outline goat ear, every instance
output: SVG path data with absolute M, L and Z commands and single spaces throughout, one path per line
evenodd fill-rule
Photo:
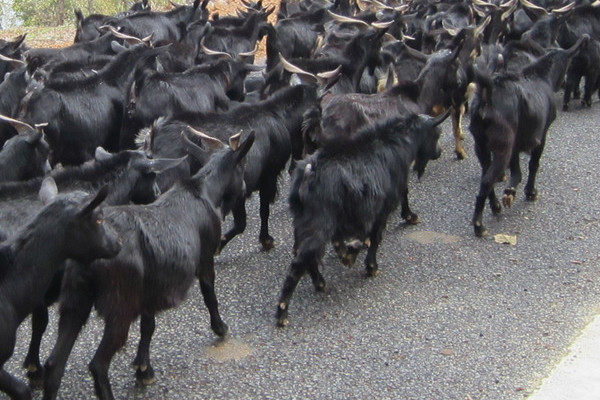
M 26 139 L 25 140 L 28 144 L 33 145 L 37 144 L 43 137 L 43 132 L 40 130 L 36 130 L 29 132 Z
M 58 193 L 58 189 L 57 188 L 56 183 L 52 177 L 48 177 L 43 180 L 39 193 L 39 197 L 44 205 L 48 204 L 53 201 Z
M 95 151 L 94 158 L 97 161 L 104 161 L 110 159 L 112 156 L 112 154 L 105 150 L 102 146 L 98 146 Z
M 433 127 L 435 127 L 439 125 L 444 121 L 446 120 L 446 119 L 450 114 L 452 110 L 452 107 L 449 107 L 445 112 L 435 117 L 431 120 L 432 122 Z
M 104 201 L 108 194 L 108 186 L 106 185 L 101 188 L 93 198 L 85 203 L 84 204 L 78 214 L 80 216 L 86 216 L 91 215 L 92 211 L 97 207 Z
M 241 143 L 236 151 L 236 163 L 238 163 L 243 159 L 250 149 L 255 139 L 255 132 L 253 129 L 248 135 L 248 136 L 245 141 Z

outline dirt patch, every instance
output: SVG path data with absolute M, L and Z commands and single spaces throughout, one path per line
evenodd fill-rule
M 11 39 L 22 34 L 27 34 L 26 43 L 31 47 L 45 47 L 56 48 L 68 46 L 73 43 L 73 39 L 75 35 L 75 23 L 68 25 L 56 27 L 27 27 L 3 30 L 0 30 L 0 39 Z M 236 10 L 242 9 L 242 3 L 237 1 L 219 0 L 214 0 L 209 3 L 208 8 L 212 14 L 217 13 L 221 16 L 230 15 L 236 15 Z M 262 0 L 263 7 L 269 8 L 274 6 L 278 7 L 280 0 Z M 264 57 L 264 39 L 259 46 L 259 50 L 258 57 Z M 275 23 L 275 17 L 277 10 L 274 11 L 269 18 L 270 23 Z

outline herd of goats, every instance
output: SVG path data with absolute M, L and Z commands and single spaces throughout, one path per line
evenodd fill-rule
M 246 228 L 246 199 L 258 191 L 260 206 L 260 243 L 266 251 L 275 245 L 269 229 L 269 206 L 275 201 L 278 179 L 287 166 L 291 179 L 288 201 L 293 218 L 294 257 L 282 287 L 276 311 L 277 325 L 287 326 L 289 301 L 300 279 L 308 273 L 317 291 L 326 286 L 318 267 L 330 242 L 343 264 L 352 265 L 364 249 L 367 276 L 378 275 L 376 255 L 389 215 L 400 206 L 402 218 L 411 225 L 419 221 L 408 205 L 408 178 L 412 168 L 421 177 L 429 161 L 440 157 L 440 123 L 451 116 L 457 158 L 464 158 L 462 117 L 469 112 L 469 128 L 482 173 L 472 221 L 476 236 L 488 234 L 481 220 L 487 200 L 494 215 L 513 204 L 522 176 L 518 154 L 530 153 L 525 195 L 528 200 L 537 199 L 536 176 L 548 129 L 556 117 L 555 92 L 564 89 L 563 109 L 568 109 L 571 98 L 581 98 L 582 106 L 590 106 L 600 83 L 600 3 L 582 0 L 567 4 L 560 0 L 490 0 L 334 0 L 282 0 L 277 8 L 242 0 L 236 15 L 210 15 L 205 0 L 157 13 L 143 0 L 119 15 L 84 15 L 76 9 L 77 29 L 74 44 L 60 49 L 30 48 L 23 37 L 0 41 L 0 303 L 0 389 L 14 399 L 31 399 L 31 388 L 3 368 L 15 349 L 17 327 L 31 314 L 32 337 L 24 365 L 31 385 L 42 385 L 45 399 L 55 399 L 73 346 L 93 307 L 106 323 L 103 338 L 89 365 L 98 398 L 114 399 L 107 370 L 116 351 L 125 344 L 131 323 L 139 316 L 141 335 L 135 360 L 136 378 L 145 384 L 155 380 L 149 354 L 156 313 L 180 305 L 194 281 L 198 279 L 214 333 L 222 337 L 229 329 L 220 317 L 214 287 L 214 256 Z M 42 366 L 39 354 L 40 341 L 48 323 L 48 306 L 59 301 L 58 338 L 48 359 Z M 258 42 L 266 39 L 266 65 L 255 63 Z M 222 220 L 231 213 L 233 226 L 222 234 Z M 500 199 L 493 185 L 507 181 Z

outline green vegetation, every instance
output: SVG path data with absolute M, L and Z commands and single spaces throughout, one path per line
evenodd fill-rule
M 85 16 L 94 13 L 110 15 L 126 10 L 131 6 L 133 0 L 13 0 L 12 7 L 18 17 L 23 23 L 24 26 L 59 26 L 71 23 L 75 19 L 73 9 L 80 9 Z M 158 8 L 167 4 L 167 0 L 149 1 L 153 9 Z

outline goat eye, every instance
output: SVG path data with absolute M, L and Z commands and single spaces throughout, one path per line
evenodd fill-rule
M 97 218 L 96 221 L 97 224 L 100 225 L 102 224 L 104 220 L 102 219 L 104 218 L 99 217 L 101 218 Z

